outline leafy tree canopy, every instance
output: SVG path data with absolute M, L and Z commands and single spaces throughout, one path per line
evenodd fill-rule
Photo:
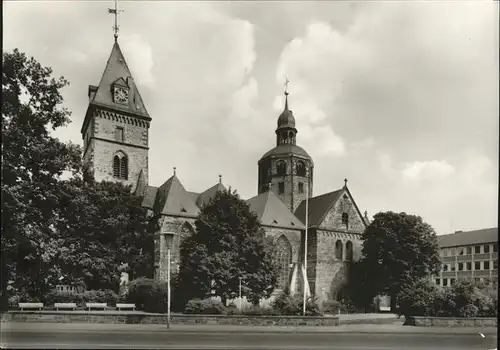
M 64 171 L 79 172 L 81 149 L 76 145 L 63 143 L 51 136 L 50 131 L 69 123 L 69 111 L 61 107 L 63 99 L 59 91 L 69 83 L 63 78 L 56 79 L 52 77 L 52 70 L 39 64 L 34 58 L 30 58 L 16 49 L 11 53 L 3 53 L 2 74 L 2 139 L 2 214 L 2 291 L 3 293 L 9 280 L 16 280 L 16 273 L 34 288 L 38 288 L 37 282 L 45 279 L 45 272 L 41 267 L 47 259 L 44 246 L 49 240 L 54 222 L 54 211 L 57 206 L 57 199 L 54 195 L 59 180 Z
M 433 228 L 423 221 L 421 217 L 404 213 L 382 212 L 375 215 L 373 221 L 366 229 L 362 237 L 363 242 L 362 257 L 359 270 L 362 271 L 367 280 L 365 284 L 368 293 L 372 297 L 378 294 L 385 294 L 391 296 L 391 302 L 394 307 L 395 297 L 405 285 L 411 284 L 420 279 L 438 272 L 440 261 L 436 234 Z
M 239 292 L 239 277 L 242 277 L 243 293 L 251 302 L 258 303 L 259 299 L 269 297 L 277 283 L 277 270 L 272 258 L 272 252 L 270 247 L 264 243 L 264 232 L 256 215 L 250 211 L 250 207 L 233 192 L 229 190 L 219 192 L 203 209 L 195 223 L 197 229 L 193 236 L 186 238 L 181 246 L 181 264 L 179 274 L 180 284 L 187 298 L 203 298 L 211 296 L 219 296 L 224 303 L 228 299 L 237 297 Z M 189 296 L 187 291 L 194 291 Z
M 29 57 L 15 49 L 12 53 L 3 53 L 2 76 L 2 186 L 2 238 L 2 299 L 4 303 L 8 283 L 12 281 L 15 291 L 37 298 L 43 297 L 64 277 L 66 282 L 82 282 L 92 289 L 117 287 L 122 264 L 129 267 L 133 276 L 148 276 L 152 271 L 152 250 L 153 240 L 150 232 L 154 231 L 155 218 L 149 218 L 139 198 L 132 195 L 129 188 L 117 183 L 85 183 L 82 179 L 81 148 L 71 143 L 66 144 L 51 136 L 51 130 L 68 125 L 70 112 L 62 107 L 63 100 L 60 90 L 69 84 L 64 78 L 54 79 L 50 68 L 44 67 L 33 58 Z M 63 180 L 62 175 L 67 170 L 73 174 L 70 180 Z

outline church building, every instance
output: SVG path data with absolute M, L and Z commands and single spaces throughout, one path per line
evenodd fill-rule
M 313 197 L 313 178 L 314 162 L 310 155 L 296 143 L 298 132 L 294 115 L 289 108 L 288 92 L 285 92 L 285 106 L 277 121 L 276 144 L 258 160 L 258 178 L 257 195 L 247 200 L 249 206 L 259 218 L 268 238 L 274 246 L 275 259 L 279 262 L 280 273 L 278 290 L 288 289 L 292 294 L 301 292 L 304 288 L 321 301 L 340 298 L 347 277 L 346 273 L 349 262 L 359 258 L 361 251 L 361 235 L 368 224 L 366 213 L 362 215 L 347 186 L 347 179 L 341 188 Z M 167 269 L 166 245 L 164 233 L 172 231 L 175 235 L 171 258 L 173 272 L 179 268 L 181 241 L 196 230 L 194 223 L 202 207 L 219 191 L 225 189 L 220 176 L 218 181 L 211 187 L 200 193 L 187 190 L 174 171 L 172 176 L 159 186 L 149 185 L 148 177 L 149 129 L 152 121 L 128 67 L 115 35 L 115 42 L 98 86 L 90 85 L 88 89 L 89 104 L 81 130 L 84 144 L 83 158 L 87 171 L 98 181 L 116 181 L 132 186 L 132 190 L 143 198 L 143 206 L 161 216 L 158 234 L 155 239 L 155 278 L 165 281 Z M 305 245 L 307 245 L 307 263 L 304 262 Z M 307 223 L 307 243 L 304 237 Z

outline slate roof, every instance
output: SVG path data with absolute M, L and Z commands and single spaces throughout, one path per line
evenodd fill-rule
M 437 236 L 438 243 L 441 248 L 445 247 L 462 246 L 490 243 L 494 242 L 498 242 L 498 227 L 493 228 L 483 229 L 478 230 L 459 232 L 443 235 Z
M 154 206 L 154 211 L 158 213 L 167 214 L 182 215 L 197 216 L 200 212 L 192 198 L 188 193 L 175 175 L 171 176 L 165 183 L 158 188 Z
M 151 186 L 147 186 L 145 190 L 143 195 L 144 195 L 142 202 L 142 206 L 152 210 L 154 209 L 154 207 L 157 191 L 158 193 L 158 187 Z
M 306 228 L 300 221 L 272 191 L 267 191 L 246 201 L 252 211 L 256 214 L 263 225 L 268 226 L 297 229 L 301 230 Z
M 89 86 L 89 90 L 95 91 L 89 103 L 89 107 L 93 105 L 110 108 L 116 110 L 141 116 L 148 120 L 151 119 L 144 104 L 141 96 L 126 62 L 117 40 L 114 44 L 106 66 L 96 91 L 94 86 Z M 115 103 L 113 99 L 113 94 L 112 87 L 115 83 L 129 88 L 128 104 Z M 84 122 L 82 126 L 82 133 L 86 123 Z
M 196 201 L 197 206 L 201 208 L 203 206 L 209 203 L 211 199 L 215 196 L 217 192 L 226 190 L 226 189 L 223 184 L 219 182 L 199 195 Z
M 319 196 L 313 197 L 309 199 L 308 208 L 309 212 L 308 225 L 309 227 L 314 226 L 319 226 L 321 222 L 333 203 L 336 202 L 339 197 L 343 191 L 343 188 L 335 191 L 324 194 Z M 301 222 L 305 224 L 306 201 L 304 199 L 298 207 L 295 212 L 295 216 L 301 220 Z
M 307 152 L 302 148 L 296 145 L 290 144 L 283 144 L 277 146 L 270 150 L 261 157 L 261 159 L 274 155 L 284 155 L 293 154 L 305 157 L 311 159 L 311 158 Z

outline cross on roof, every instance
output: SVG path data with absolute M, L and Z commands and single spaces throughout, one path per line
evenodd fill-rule
M 346 188 L 347 186 L 347 182 L 348 182 L 347 178 L 344 179 L 345 185 Z
M 287 77 L 284 85 L 285 87 L 285 93 L 287 96 L 288 92 L 288 85 L 290 82 L 288 79 Z

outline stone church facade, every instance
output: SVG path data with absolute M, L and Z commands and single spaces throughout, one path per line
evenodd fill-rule
M 361 247 L 361 235 L 368 224 L 368 218 L 360 212 L 345 182 L 344 186 L 334 191 L 313 197 L 313 161 L 309 154 L 297 144 L 297 130 L 294 116 L 288 105 L 288 93 L 285 93 L 285 106 L 277 121 L 276 136 L 276 146 L 264 154 L 258 162 L 258 180 L 257 195 L 247 200 L 248 205 L 260 220 L 268 239 L 275 248 L 274 252 L 280 271 L 278 290 L 288 289 L 292 294 L 305 291 L 322 301 L 339 298 L 348 277 L 346 273 L 349 262 L 359 258 Z M 180 245 L 183 239 L 194 232 L 196 219 L 202 207 L 219 191 L 225 189 L 221 179 L 211 187 L 201 193 L 188 191 L 181 182 L 175 173 L 160 186 L 151 186 L 148 181 L 148 144 L 149 129 L 152 119 L 146 109 L 118 43 L 116 39 L 100 82 L 98 86 L 88 86 L 89 104 L 81 130 L 84 146 L 84 163 L 87 171 L 98 181 L 117 181 L 132 186 L 132 190 L 143 198 L 143 205 L 153 213 L 160 214 L 159 231 L 155 236 L 155 279 L 166 280 L 167 262 L 165 232 L 175 233 L 171 257 L 172 272 L 178 271 L 180 259 Z M 309 209 L 307 224 L 308 239 L 305 243 L 306 217 L 306 202 Z M 303 263 L 306 243 L 307 247 L 307 264 Z

